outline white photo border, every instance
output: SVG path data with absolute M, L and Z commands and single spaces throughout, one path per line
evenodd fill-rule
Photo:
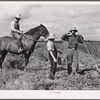
M 100 91 L 98 90 L 0 90 L 0 99 L 100 99 Z M 78 4 L 82 4 L 89 5 L 87 4 L 94 5 L 100 5 L 100 2 L 98 1 L 37 1 L 39 2 L 35 1 L 0 1 L 0 3 L 5 3 L 3 4 L 10 3 L 21 3 L 25 4 L 23 3 L 27 4 L 25 3 L 33 4 L 31 3 L 36 4 L 47 4 L 52 5 L 63 4 L 61 5 L 65 4 L 63 5 L 68 4 L 74 4 L 72 5 Z

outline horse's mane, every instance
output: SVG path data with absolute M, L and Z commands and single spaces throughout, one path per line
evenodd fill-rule
M 33 28 L 23 34 L 29 35 L 33 35 L 36 31 L 37 32 L 40 26 L 36 26 L 38 27 Z

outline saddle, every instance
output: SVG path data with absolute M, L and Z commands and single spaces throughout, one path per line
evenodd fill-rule
M 17 39 L 16 42 L 17 46 L 20 47 L 22 46 L 22 43 L 20 39 Z

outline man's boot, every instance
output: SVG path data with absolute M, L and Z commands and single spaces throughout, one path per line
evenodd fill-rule
M 72 64 L 67 64 L 68 70 L 68 74 L 69 76 L 72 72 Z
M 72 74 L 73 76 L 78 75 L 78 73 L 79 69 L 78 64 L 74 64 L 73 62 L 72 69 Z
M 79 68 L 79 64 L 76 64 L 77 68 L 76 66 L 76 72 L 79 73 L 80 72 Z
M 55 77 L 54 77 L 53 73 L 50 73 L 48 77 L 49 79 L 54 80 Z

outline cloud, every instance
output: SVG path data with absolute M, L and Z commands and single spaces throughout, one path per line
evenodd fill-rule
M 75 17 L 79 15 L 79 12 L 73 9 L 58 9 L 60 10 L 55 10 L 52 12 L 54 16 L 59 17 L 67 17 L 65 18 L 70 17 Z
M 100 6 L 98 5 L 68 5 L 63 7 L 59 6 L 59 8 L 58 8 L 53 11 L 52 12 L 53 15 L 57 17 L 78 17 L 90 14 L 97 12 L 100 12 Z
M 56 34 L 56 36 L 60 38 L 63 34 L 68 32 L 71 27 L 75 27 L 79 30 L 79 34 L 81 34 L 83 35 L 85 39 L 100 40 L 99 36 L 100 30 L 99 31 L 100 25 L 100 6 L 94 5 L 96 6 L 90 5 L 92 6 L 88 5 L 47 5 L 41 4 L 43 5 L 29 4 L 12 4 L 8 3 L 10 4 L 0 4 L 0 31 L 4 32 L 8 31 L 9 28 L 10 31 L 10 22 L 11 22 L 13 17 L 18 13 L 21 13 L 22 17 L 22 19 L 21 26 L 24 31 L 28 31 L 28 30 L 37 26 L 41 24 L 45 25 L 50 32 Z M 8 23 L 3 24 L 4 21 Z M 3 21 L 1 24 L 1 20 Z M 7 28 L 5 28 L 6 26 Z
M 17 4 L 13 3 L 15 4 L 0 4 L 0 20 L 8 20 L 15 16 L 17 14 L 21 14 L 23 18 L 23 19 L 31 17 L 31 16 L 30 12 L 32 8 L 36 8 L 41 6 L 37 5 L 33 5 L 29 4 L 31 5 L 23 4 Z

